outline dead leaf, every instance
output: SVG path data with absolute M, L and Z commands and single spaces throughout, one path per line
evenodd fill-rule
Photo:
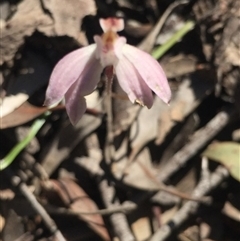
M 174 216 L 177 212 L 179 208 L 178 205 L 174 205 L 173 207 L 167 210 L 162 214 L 161 215 L 161 221 L 162 225 L 163 225 L 169 222 L 173 219 Z
M 157 97 L 154 99 L 154 103 L 151 109 L 148 109 L 145 107 L 142 108 L 137 118 L 131 127 L 130 131 L 130 135 L 132 151 L 130 155 L 130 160 L 133 160 L 138 153 L 147 143 L 156 138 L 158 129 L 158 124 L 159 116 L 166 111 L 169 107 L 158 98 Z
M 63 178 L 65 179 L 55 180 L 50 180 L 53 189 L 52 191 L 56 192 L 56 193 L 64 204 L 64 205 L 74 211 L 79 213 L 79 218 L 86 222 L 93 231 L 94 231 L 106 241 L 110 240 L 110 238 L 101 215 L 97 214 L 89 215 L 80 214 L 82 212 L 93 212 L 98 211 L 98 208 L 94 201 L 90 198 L 84 190 L 72 180 L 71 179 Z
M 135 37 L 143 37 L 147 35 L 150 31 L 152 27 L 152 24 L 148 23 L 141 23 L 135 20 L 133 20 L 129 19 L 126 23 L 126 26 L 124 30 L 128 35 Z
M 239 143 L 231 142 L 217 142 L 209 145 L 202 155 L 205 156 L 222 164 L 229 170 L 230 175 L 238 181 L 240 182 L 240 145 Z
M 1 190 L 0 191 L 0 200 L 11 200 L 15 197 L 15 193 L 10 189 L 3 189 Z
M 113 125 L 114 133 L 116 136 L 120 134 L 129 128 L 137 116 L 138 113 L 140 109 L 140 105 L 133 105 L 129 100 L 125 93 L 121 88 L 117 81 L 113 81 L 113 90 L 116 94 L 116 98 L 113 98 Z M 122 99 L 124 98 L 119 98 L 119 96 L 122 96 L 126 98 Z
M 233 206 L 230 202 L 226 202 L 224 205 L 222 212 L 227 216 L 234 220 L 237 220 L 235 221 L 240 222 L 240 210 L 239 210 Z
M 72 1 L 62 0 L 60 2 L 56 0 L 32 0 L 30 1 L 21 1 L 17 6 L 17 10 L 10 20 L 1 26 L 1 43 L 0 48 L 1 54 L 0 65 L 4 63 L 12 60 L 20 46 L 24 44 L 25 38 L 27 36 L 31 36 L 34 32 L 36 30 L 43 33 L 48 36 L 68 35 L 78 40 L 81 27 L 82 18 L 89 14 L 95 14 L 96 9 L 94 0 L 70 0 Z M 43 9 L 44 6 L 47 9 Z M 48 14 L 49 11 L 52 14 Z
M 197 68 L 197 59 L 193 56 L 188 56 L 181 54 L 178 55 L 173 57 L 171 57 L 167 56 L 162 58 L 161 61 L 161 65 L 163 68 L 168 79 L 169 78 L 174 78 L 188 74 L 194 72 Z
M 194 225 L 189 227 L 177 236 L 180 241 L 190 240 L 194 241 L 198 241 L 198 240 L 200 236 L 200 229 L 198 225 Z
M 168 146 L 164 150 L 159 163 L 158 168 L 160 168 L 167 164 L 168 160 L 189 141 L 189 139 L 199 125 L 199 119 L 197 115 L 193 113 L 186 117 L 184 122 L 178 133 L 176 134 Z
M 31 120 L 44 113 L 47 109 L 46 107 L 38 107 L 34 106 L 27 102 L 26 102 L 23 104 L 14 111 L 8 115 L 2 118 L 1 119 L 0 129 L 10 128 L 16 126 L 21 125 Z
M 0 49 L 1 53 L 0 66 L 3 62 L 12 60 L 15 54 L 18 49 L 24 42 L 26 36 L 31 36 L 33 32 L 37 29 L 40 31 L 44 30 L 46 34 L 47 32 L 53 34 L 52 29 L 53 22 L 50 16 L 45 14 L 41 6 L 41 2 L 38 0 L 33 0 L 29 1 L 22 1 L 17 5 L 17 10 L 13 16 L 1 29 L 1 42 Z
M 156 144 L 159 145 L 163 142 L 166 136 L 174 125 L 178 122 L 182 121 L 197 107 L 206 96 L 212 92 L 214 87 L 214 83 L 212 79 L 208 77 L 206 80 L 205 74 L 209 73 L 208 76 L 211 76 L 208 71 L 202 71 L 205 73 L 199 74 L 201 73 L 196 74 L 199 76 L 191 76 L 191 78 L 185 78 L 178 88 L 177 93 L 173 94 L 173 98 L 170 103 L 170 107 L 165 109 L 165 111 L 162 111 L 159 117 L 159 124 L 157 137 Z
M 3 229 L 5 225 L 5 219 L 1 214 L 0 216 L 0 231 L 2 234 L 3 230 Z
M 232 135 L 232 139 L 237 142 L 238 141 L 239 143 L 240 139 L 240 129 L 237 129 L 233 131 Z
M 183 121 L 183 120 L 186 115 L 186 113 L 190 113 L 190 111 L 192 107 L 192 102 L 195 98 L 194 92 L 191 87 L 191 82 L 189 81 L 184 81 L 180 86 L 177 93 L 176 92 L 176 97 L 171 105 L 170 112 L 171 119 L 174 121 L 180 122 Z
M 50 12 L 54 20 L 54 29 L 57 35 L 61 36 L 63 35 L 67 35 L 75 38 L 76 39 L 78 38 L 79 32 L 81 26 L 82 20 L 86 15 L 91 15 L 89 14 L 95 15 L 96 13 L 96 6 L 94 1 L 92 0 L 61 0 L 61 2 L 58 1 L 60 0 L 43 0 L 43 4 L 46 9 Z
M 135 235 L 137 241 L 142 241 L 146 240 L 150 237 L 152 233 L 151 226 L 151 222 L 149 218 L 150 217 L 142 217 L 135 221 L 131 226 Z
M 24 234 L 24 225 L 19 215 L 13 209 L 9 209 L 7 214 L 5 218 L 5 225 L 3 230 L 2 237 L 4 241 L 9 241 L 16 240 Z
M 42 165 L 45 169 L 49 176 L 51 175 L 62 161 L 68 157 L 71 152 L 79 143 L 83 139 L 97 128 L 98 128 L 102 121 L 103 120 L 99 117 L 94 116 L 85 114 L 77 124 L 76 126 L 72 126 L 72 124 L 68 121 L 65 123 L 56 135 L 53 141 L 50 146 L 46 146 L 47 153 L 44 153 L 44 156 L 40 157 L 42 161 Z M 92 94 L 86 97 L 88 107 L 93 108 L 99 111 L 103 110 L 102 109 L 102 102 L 99 96 L 98 91 L 94 91 Z
M 123 181 L 123 183 L 127 185 L 138 189 L 152 191 L 159 190 L 159 183 L 153 178 L 151 178 L 155 176 L 155 170 L 152 165 L 151 160 L 150 154 L 147 148 L 140 152 L 140 153 L 134 161 L 129 166 L 129 160 L 127 157 L 123 157 L 118 161 L 113 163 L 112 166 L 112 172 L 115 178 L 119 180 Z M 128 165 L 127 167 L 126 169 L 126 165 Z

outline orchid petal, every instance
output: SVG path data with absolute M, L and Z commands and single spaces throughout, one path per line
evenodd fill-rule
M 84 97 L 82 96 L 85 96 L 93 92 L 93 91 L 97 84 L 100 79 L 100 76 L 102 71 L 102 67 L 97 59 L 92 59 L 91 61 L 85 68 L 81 74 L 78 80 L 73 83 L 73 84 L 68 90 L 65 95 L 66 103 L 66 109 L 70 119 L 71 123 L 74 125 L 77 123 L 84 113 L 86 109 L 86 101 Z
M 86 101 L 84 97 L 82 96 L 76 96 L 74 93 L 75 88 L 76 90 L 76 84 L 78 83 L 74 83 L 65 94 L 66 106 L 66 110 L 69 117 L 70 121 L 72 124 L 72 125 L 76 125 L 85 112 L 87 107 L 86 106 Z
M 165 103 L 169 103 L 171 96 L 171 92 L 167 79 L 163 70 L 160 65 L 152 56 L 141 50 L 127 44 L 123 46 L 123 53 L 130 62 L 132 63 L 146 83 Z
M 123 56 L 121 60 L 119 61 L 115 67 L 116 74 L 120 85 L 122 89 L 126 92 L 131 102 L 135 103 L 136 102 L 137 102 L 142 105 L 146 105 L 150 109 L 153 103 L 153 98 L 152 93 L 151 91 L 142 78 L 139 74 L 135 67 L 133 65 L 127 58 Z
M 95 57 L 96 44 L 93 44 L 74 51 L 70 53 L 61 59 L 57 64 L 54 69 L 50 78 L 49 85 L 47 89 L 46 96 L 45 105 L 50 106 L 58 102 L 62 99 L 64 95 L 73 83 L 78 79 L 82 72 L 86 67 Z
M 108 18 L 106 19 L 101 19 L 99 20 L 101 28 L 102 28 L 104 32 L 111 31 L 118 32 L 123 30 L 124 28 L 124 20 L 122 19 L 112 18 Z
M 97 85 L 100 80 L 102 71 L 103 71 L 103 68 L 99 61 L 95 58 L 92 58 L 85 67 L 76 82 L 77 84 L 75 89 L 74 90 L 77 96 L 79 95 L 83 96 L 88 95 L 93 92 Z

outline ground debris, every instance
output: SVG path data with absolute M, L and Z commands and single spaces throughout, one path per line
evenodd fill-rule
M 4 0 L 0 5 L 1 56 L 0 61 L 0 112 L 1 116 L 0 133 L 0 185 L 0 239 L 6 241 L 19 240 L 102 241 L 147 241 L 225 240 L 238 241 L 240 219 L 239 178 L 240 82 L 240 11 L 240 2 L 233 0 L 203 0 L 193 1 L 177 0 L 173 1 L 157 0 L 144 1 L 116 0 L 20 0 Z M 127 42 L 150 53 L 169 44 L 169 40 L 191 20 L 194 27 L 182 37 L 158 60 L 165 71 L 172 91 L 172 98 L 168 106 L 154 94 L 154 103 L 151 109 L 131 102 L 118 83 L 117 77 L 112 76 L 112 92 L 107 92 L 105 86 L 107 75 L 103 73 L 97 87 L 86 98 L 88 109 L 75 127 L 68 120 L 64 99 L 49 111 L 43 104 L 50 75 L 56 63 L 67 53 L 94 42 L 94 35 L 101 35 L 99 19 L 111 16 L 123 17 L 126 28 L 118 34 L 127 38 Z M 32 126 L 40 120 L 44 120 L 36 135 L 31 137 Z M 2 164 L 13 157 L 13 162 L 4 169 Z

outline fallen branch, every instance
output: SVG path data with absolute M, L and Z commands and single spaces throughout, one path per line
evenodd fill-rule
M 86 140 L 86 145 L 89 147 L 88 150 L 90 158 L 77 158 L 76 162 L 84 168 L 89 171 L 89 173 L 95 176 L 98 184 L 98 187 L 100 191 L 102 199 L 106 207 L 106 210 L 98 210 L 99 214 L 111 214 L 108 212 L 113 212 L 109 218 L 113 228 L 116 235 L 120 241 L 134 241 L 135 239 L 132 233 L 127 220 L 126 216 L 123 212 L 126 207 L 126 204 L 121 205 L 117 197 L 114 185 L 107 179 L 99 165 L 102 158 L 101 155 L 96 158 L 96 152 L 101 153 L 98 141 L 96 134 L 91 134 Z M 107 142 L 112 138 L 110 134 L 106 143 L 105 149 L 105 158 L 109 158 L 107 159 L 106 164 L 111 163 L 111 150 L 107 148 L 111 148 L 111 141 Z M 137 205 L 133 203 L 128 203 L 127 206 L 128 209 L 133 209 L 137 208 Z M 111 127 L 111 123 L 109 123 L 110 129 Z
M 192 138 L 190 142 L 187 144 L 180 150 L 169 160 L 168 159 L 168 164 L 164 167 L 158 175 L 157 178 L 160 182 L 165 182 L 175 173 L 186 164 L 188 160 L 196 154 L 198 153 L 201 148 L 202 148 L 215 136 L 228 124 L 234 112 L 235 111 L 231 108 L 225 108 L 227 109 L 220 112 L 202 128 L 196 132 L 195 133 Z
M 49 205 L 44 205 L 44 207 L 50 214 L 59 215 L 64 215 L 76 217 L 79 217 L 79 215 L 94 215 L 99 214 L 103 216 L 112 215 L 110 214 L 117 213 L 126 213 L 130 212 L 134 210 L 139 206 L 133 202 L 127 201 L 122 204 L 118 206 L 104 209 L 102 209 L 92 212 L 80 212 L 71 210 L 64 208 L 60 208 Z
M 200 203 L 193 201 L 188 201 L 175 215 L 168 223 L 164 225 L 154 234 L 150 240 L 151 241 L 163 241 L 165 240 L 171 235 L 172 231 L 179 227 L 184 222 L 192 215 L 197 212 Z M 200 181 L 198 185 L 194 191 L 192 196 L 198 198 L 205 196 L 208 193 L 213 189 L 217 187 L 221 182 L 229 176 L 228 170 L 222 166 L 219 166 L 214 173 L 211 174 L 209 180 L 208 178 L 204 178 Z
M 11 182 L 13 186 L 17 187 L 22 194 L 28 201 L 34 210 L 41 216 L 43 221 L 51 234 L 59 241 L 66 241 L 66 240 L 60 231 L 55 223 L 43 207 L 37 200 L 36 198 L 24 182 L 22 182 L 21 178 L 17 176 L 8 168 L 6 171 L 6 172 L 10 178 Z

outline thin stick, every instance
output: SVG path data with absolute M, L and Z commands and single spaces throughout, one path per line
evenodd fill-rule
M 114 137 L 113 132 L 113 126 L 112 103 L 112 98 L 111 94 L 112 92 L 113 72 L 113 67 L 107 67 L 105 70 L 106 83 L 105 88 L 105 98 L 104 105 L 107 116 L 107 133 L 105 147 L 104 153 L 105 155 L 105 160 L 106 164 L 110 165 L 111 164 L 113 155 L 112 150 L 113 149 L 112 146 Z
M 192 215 L 197 212 L 198 208 L 200 204 L 194 201 L 189 201 L 184 204 L 184 205 L 167 224 L 163 225 L 152 237 L 149 241 L 163 241 L 165 240 L 171 235 L 172 231 L 179 227 L 182 224 Z M 209 179 L 207 179 L 203 178 L 195 189 L 193 193 L 193 197 L 199 198 L 202 197 L 215 188 L 224 180 L 229 176 L 229 173 L 227 169 L 222 166 L 219 166 L 215 171 L 215 172 L 211 174 Z
M 121 241 L 134 241 L 135 239 L 131 231 L 125 214 L 123 213 L 113 213 L 109 218 L 113 227 L 114 231 L 116 235 L 119 239 Z M 99 188 L 102 195 L 102 198 L 104 203 L 107 208 L 116 208 L 120 206 L 120 202 L 118 198 L 116 197 L 116 193 L 115 189 L 113 185 L 109 184 L 109 180 L 103 179 L 99 184 Z
M 113 141 L 114 139 L 113 130 L 112 103 L 112 99 L 111 92 L 113 76 L 113 67 L 108 67 L 105 69 L 105 73 L 107 80 L 105 92 L 106 96 L 105 97 L 105 110 L 107 114 L 107 134 L 105 147 L 104 152 L 105 162 L 109 168 L 112 162 L 113 154 Z M 124 213 L 114 213 L 109 217 L 115 233 L 120 240 L 121 241 L 134 241 L 135 239 L 129 227 L 127 219 Z M 120 206 L 120 202 L 116 196 L 116 192 L 114 187 L 112 183 L 111 183 L 106 179 L 102 179 L 99 183 L 99 187 L 102 197 L 104 203 L 107 208 L 112 208 Z
M 48 205 L 45 205 L 44 208 L 51 214 L 59 215 L 63 215 L 74 216 L 79 217 L 79 215 L 94 215 L 99 214 L 103 216 L 110 215 L 116 213 L 127 213 L 132 211 L 138 208 L 138 205 L 132 202 L 128 201 L 127 201 L 121 205 L 107 208 L 105 209 L 101 209 L 96 211 L 88 212 L 79 212 L 71 210 L 64 208 L 59 208 Z
M 157 179 L 161 182 L 165 182 L 175 173 L 182 167 L 186 164 L 189 159 L 199 152 L 200 149 L 202 148 L 217 134 L 229 123 L 231 117 L 234 113 L 234 110 L 231 108 L 225 108 L 227 109 L 220 112 L 202 128 L 196 132 L 195 133 L 191 139 L 191 141 L 187 144 L 180 150 L 169 160 L 167 165 L 163 168 L 165 169 L 159 173 Z
M 43 207 L 37 200 L 35 196 L 34 196 L 25 183 L 23 183 L 19 177 L 14 175 L 14 174 L 9 167 L 6 171 L 9 176 L 11 180 L 12 185 L 18 188 L 22 194 L 29 202 L 33 209 L 41 216 L 43 221 L 50 232 L 58 241 L 66 241 L 66 239 L 65 239 L 55 223 Z

